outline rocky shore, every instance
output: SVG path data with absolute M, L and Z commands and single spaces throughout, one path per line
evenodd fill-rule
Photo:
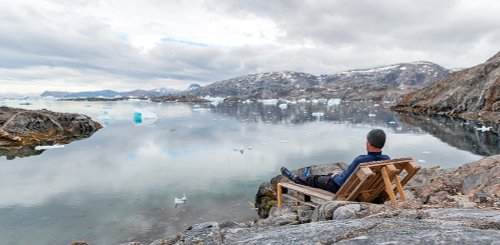
M 260 186 L 256 198 L 256 207 L 260 216 L 258 220 L 241 223 L 228 222 L 224 223 L 211 222 L 193 225 L 177 235 L 153 241 L 150 245 L 169 244 L 328 244 L 336 243 L 343 244 L 476 244 L 499 244 L 500 238 L 500 155 L 495 155 L 457 168 L 443 169 L 436 167 L 423 169 L 406 185 L 405 192 L 410 199 L 396 207 L 388 203 L 382 204 L 336 201 L 324 201 L 317 207 L 287 205 L 280 209 L 276 208 L 276 183 L 280 181 L 288 181 L 281 176 L 277 176 Z M 311 171 L 315 174 L 319 174 L 340 171 L 347 166 L 342 163 L 312 166 Z M 298 169 L 295 174 L 301 174 L 305 169 Z M 126 245 L 139 245 L 142 243 L 134 242 Z
M 0 109 L 0 156 L 5 156 L 9 159 L 39 154 L 44 150 L 36 150 L 34 147 L 44 145 L 67 144 L 75 140 L 86 138 L 90 136 L 102 127 L 100 124 L 94 121 L 89 117 L 84 115 L 72 113 L 61 113 L 44 110 L 27 110 L 2 106 Z

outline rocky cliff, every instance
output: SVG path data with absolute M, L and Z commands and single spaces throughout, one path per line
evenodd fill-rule
M 93 121 L 87 116 L 79 114 L 69 113 L 59 113 L 46 110 L 26 110 L 1 106 L 0 109 L 0 156 L 5 155 L 9 159 L 19 156 L 27 156 L 36 154 L 40 154 L 44 150 L 35 150 L 36 146 L 44 145 L 65 144 L 75 140 L 88 137 L 102 127 L 99 123 Z
M 440 81 L 408 94 L 393 108 L 396 111 L 409 112 L 420 114 L 440 114 L 468 118 L 480 118 L 486 121 L 492 121 L 500 124 L 500 52 L 484 63 L 471 68 L 451 73 Z
M 404 63 L 370 69 L 346 71 L 328 75 L 315 76 L 310 74 L 295 72 L 272 72 L 243 76 L 219 82 L 190 91 L 189 94 L 197 96 L 230 97 L 235 97 L 243 99 L 270 99 L 274 98 L 289 99 L 295 99 L 306 98 L 310 99 L 321 98 L 338 98 L 350 100 L 378 100 L 387 99 L 391 100 L 417 88 L 430 84 L 444 77 L 449 71 L 441 66 L 428 62 L 415 62 L 413 63 Z

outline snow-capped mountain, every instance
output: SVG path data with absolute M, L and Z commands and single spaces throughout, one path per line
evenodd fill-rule
M 355 100 L 363 100 L 370 99 L 374 100 L 398 98 L 405 93 L 437 81 L 447 75 L 449 71 L 441 66 L 428 62 L 415 62 L 411 63 L 404 63 L 381 67 L 340 72 L 328 75 L 315 76 L 310 74 L 289 71 L 264 73 L 243 76 L 215 83 L 189 92 L 190 94 L 199 96 L 236 97 L 244 99 L 259 99 L 282 98 L 287 99 L 310 98 L 337 98 Z
M 293 96 L 294 91 L 301 91 L 304 89 L 317 87 L 319 85 L 319 81 L 316 76 L 304 73 L 284 71 L 286 72 L 273 72 L 256 74 L 238 77 L 231 79 L 218 82 L 192 91 L 189 93 L 198 96 L 228 97 L 251 98 L 259 99 L 260 98 L 281 98 Z

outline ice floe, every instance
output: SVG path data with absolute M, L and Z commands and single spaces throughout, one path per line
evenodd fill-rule
M 66 146 L 62 145 L 57 144 L 53 145 L 41 146 L 37 146 L 36 145 L 35 150 L 41 150 L 56 149 L 63 148 Z
M 174 205 L 176 209 L 177 207 L 177 206 L 181 204 L 185 204 L 187 202 L 187 198 L 185 194 L 186 193 L 183 193 L 183 197 L 180 198 L 174 197 Z
M 492 127 L 485 127 L 484 124 L 481 128 L 477 128 L 478 131 L 485 132 L 490 131 Z

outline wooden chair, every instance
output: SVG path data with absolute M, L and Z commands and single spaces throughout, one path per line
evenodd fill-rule
M 392 204 L 397 205 L 396 193 L 399 193 L 400 201 L 406 201 L 407 199 L 404 193 L 403 186 L 417 173 L 420 168 L 412 158 L 401 158 L 392 160 L 370 162 L 361 164 L 341 187 L 336 194 L 320 189 L 293 183 L 277 183 L 277 189 L 278 207 L 282 207 L 283 196 L 293 199 L 297 205 L 303 203 L 314 207 L 318 205 L 311 202 L 311 197 L 314 197 L 326 200 L 338 200 L 351 201 L 372 202 L 378 197 L 383 201 L 390 200 Z M 288 194 L 288 190 L 293 190 L 296 194 L 293 196 Z

